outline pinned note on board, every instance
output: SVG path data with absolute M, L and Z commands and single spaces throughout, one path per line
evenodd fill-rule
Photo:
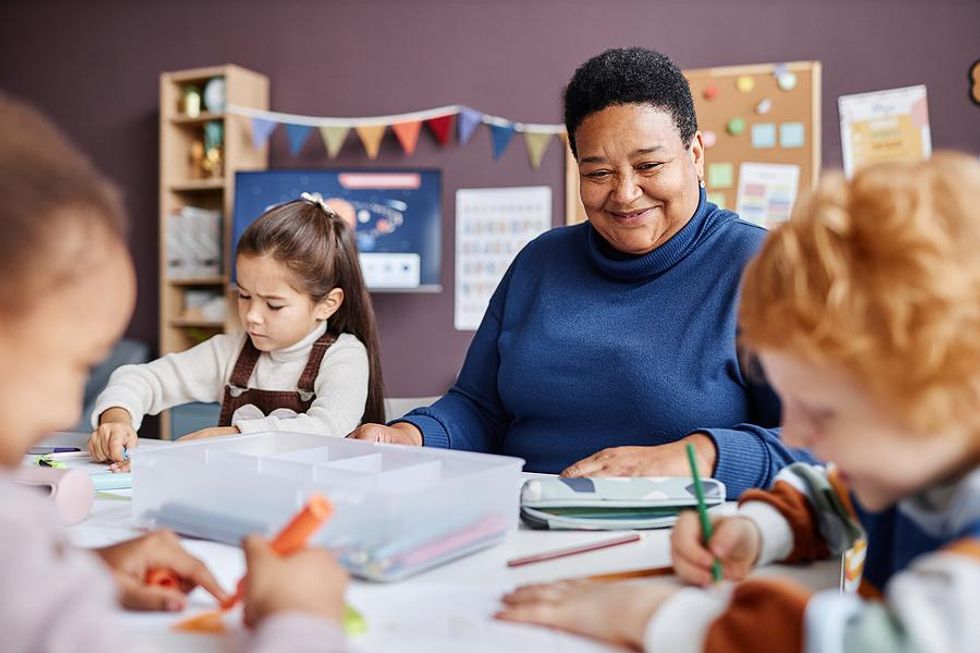
M 732 187 L 734 178 L 734 165 L 730 162 L 713 163 L 708 165 L 708 173 L 707 186 L 714 191 L 715 190 L 723 189 Z
M 776 128 L 774 123 L 760 123 L 752 126 L 751 135 L 752 146 L 757 149 L 767 149 L 775 147 L 776 143 Z
M 780 124 L 780 146 L 784 148 L 798 148 L 803 147 L 805 139 L 805 129 L 802 122 L 788 122 Z

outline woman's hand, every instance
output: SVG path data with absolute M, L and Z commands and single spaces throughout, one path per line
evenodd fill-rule
M 671 553 L 675 574 L 685 582 L 703 587 L 712 584 L 711 565 L 716 557 L 721 564 L 724 577 L 736 581 L 744 579 L 753 568 L 761 550 L 761 535 L 756 523 L 745 517 L 721 517 L 713 520 L 713 533 L 708 547 L 704 546 L 700 521 L 696 512 L 688 510 L 681 513 L 671 535 Z
M 270 616 L 280 612 L 299 611 L 323 617 L 339 624 L 342 618 L 344 606 L 344 593 L 348 579 L 347 574 L 326 550 L 317 548 L 303 550 L 288 556 L 279 556 L 271 549 L 267 540 L 259 535 L 251 535 L 243 542 L 248 570 L 245 590 L 244 615 L 246 625 L 255 625 Z
M 686 452 L 686 442 L 694 442 L 700 473 L 704 476 L 710 476 L 714 469 L 717 453 L 713 440 L 705 434 L 696 432 L 674 443 L 652 446 L 630 446 L 607 448 L 566 468 L 560 475 L 564 477 L 605 476 L 683 476 L 690 477 L 691 473 Z
M 120 589 L 120 602 L 124 608 L 135 610 L 181 611 L 185 606 L 187 593 L 199 585 L 214 596 L 219 602 L 225 600 L 227 596 L 206 566 L 202 562 L 185 551 L 176 535 L 169 531 L 156 531 L 145 536 L 100 549 L 93 550 L 112 571 Z M 180 579 L 179 587 L 165 587 L 146 584 L 147 573 L 153 569 L 164 569 L 174 572 Z
M 422 432 L 412 424 L 405 422 L 399 422 L 390 426 L 379 424 L 363 424 L 346 436 L 349 438 L 382 443 L 423 446 Z
M 178 441 L 189 441 L 236 434 L 240 434 L 239 429 L 233 425 L 226 427 L 211 427 L 203 429 L 190 433 L 178 438 Z
M 504 608 L 495 615 L 497 619 L 547 626 L 617 644 L 641 648 L 647 624 L 663 602 L 677 591 L 678 587 L 663 583 L 644 584 L 583 581 L 566 581 L 555 583 L 524 586 L 503 597 Z
M 115 407 L 107 410 L 100 415 L 99 425 L 93 432 L 87 444 L 89 453 L 95 462 L 108 462 L 121 463 L 126 459 L 125 450 L 135 448 L 138 444 L 138 436 L 132 425 L 132 420 L 129 412 L 122 408 Z

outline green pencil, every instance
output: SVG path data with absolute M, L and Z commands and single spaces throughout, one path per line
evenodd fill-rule
M 695 449 L 693 443 L 689 442 L 685 445 L 694 485 L 698 505 L 697 506 L 703 534 L 704 546 L 708 545 L 712 536 L 712 526 L 707 511 L 702 484 L 697 465 L 695 454 Z M 723 579 L 722 569 L 719 561 L 716 557 L 712 563 L 711 571 L 713 582 L 718 583 Z

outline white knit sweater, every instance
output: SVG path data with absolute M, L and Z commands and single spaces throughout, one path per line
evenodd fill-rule
M 139 429 L 144 415 L 157 413 L 174 406 L 190 402 L 222 402 L 224 391 L 247 335 L 243 333 L 235 335 L 220 334 L 184 352 L 168 354 L 148 364 L 122 366 L 113 373 L 106 388 L 97 398 L 92 417 L 93 427 L 97 426 L 99 416 L 109 408 L 120 407 L 130 412 L 135 430 Z M 314 386 L 316 397 L 307 413 L 288 417 L 266 416 L 255 419 L 233 419 L 233 424 L 243 433 L 266 431 L 291 431 L 338 437 L 343 437 L 357 427 L 363 415 L 367 398 L 369 370 L 366 348 L 353 334 L 343 333 L 324 355 Z M 327 329 L 325 322 L 299 342 L 281 350 L 261 353 L 249 381 L 249 388 L 295 391 L 313 344 Z

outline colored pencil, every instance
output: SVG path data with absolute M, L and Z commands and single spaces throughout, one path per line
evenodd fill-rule
M 550 560 L 620 545 L 638 541 L 642 536 L 638 533 L 630 533 L 616 538 L 563 548 L 514 559 L 507 562 L 507 567 L 517 567 L 538 562 Z
M 697 501 L 697 507 L 702 529 L 702 534 L 705 546 L 709 544 L 712 533 L 712 525 L 707 512 L 703 489 L 695 455 L 694 443 L 688 442 L 686 446 L 687 455 L 692 475 Z M 712 563 L 711 570 L 712 578 L 715 583 L 720 582 L 723 577 L 720 563 L 716 557 Z
M 675 572 L 671 565 L 618 572 L 612 572 L 592 575 L 584 577 L 583 580 L 587 580 L 601 582 L 612 582 L 631 579 L 673 575 Z

